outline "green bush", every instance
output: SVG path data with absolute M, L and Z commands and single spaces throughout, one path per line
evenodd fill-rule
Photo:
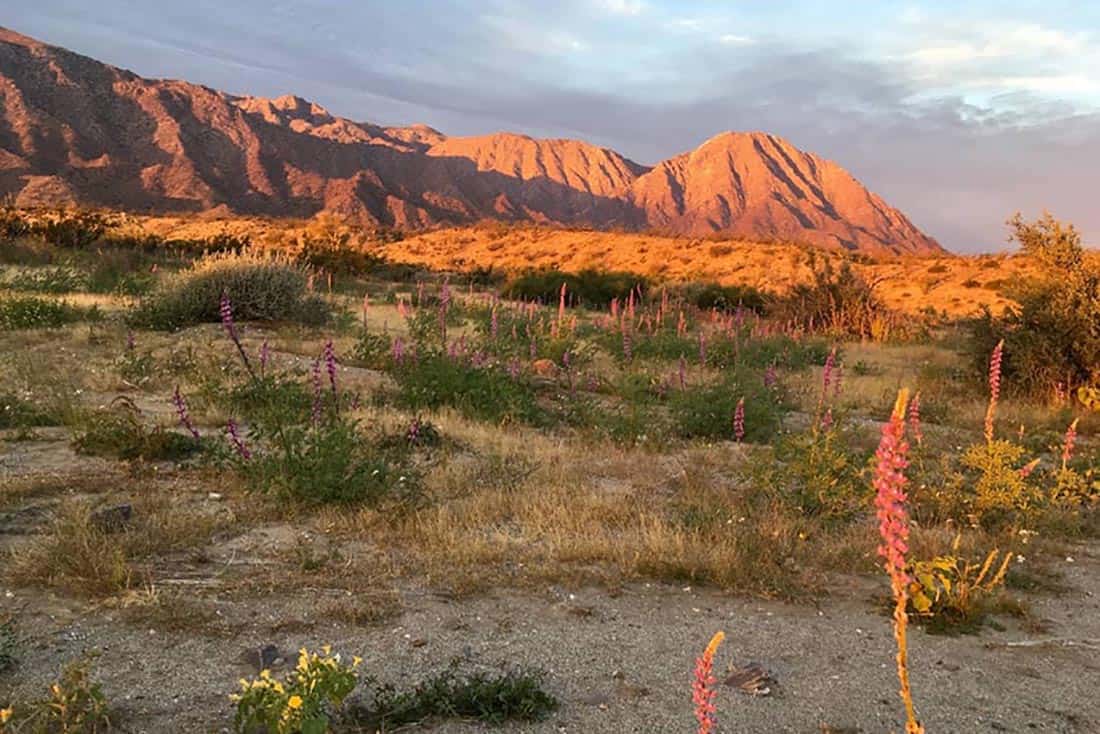
M 140 459 L 150 461 L 175 461 L 189 457 L 201 451 L 203 447 L 201 442 L 191 436 L 173 432 L 160 427 L 147 428 L 142 422 L 140 413 L 131 403 L 119 400 L 111 407 L 90 412 L 78 417 L 73 429 L 73 447 L 78 453 L 99 456 L 110 456 L 126 460 Z
M 235 319 L 242 321 L 292 321 L 310 324 L 321 324 L 329 318 L 329 311 L 324 301 L 307 292 L 308 272 L 303 268 L 283 259 L 246 255 L 223 254 L 206 257 L 194 263 L 192 267 L 168 280 L 142 300 L 130 317 L 133 325 L 162 330 L 174 330 L 201 323 L 220 321 L 220 303 L 223 292 L 229 295 Z
M 1005 340 L 1003 373 L 1009 387 L 1026 394 L 1048 397 L 1060 383 L 1064 391 L 1071 392 L 1079 386 L 1100 385 L 1100 258 L 1085 253 L 1079 234 L 1072 225 L 1063 225 L 1048 213 L 1035 222 L 1025 222 L 1019 214 L 1009 221 L 1015 240 L 1020 243 L 1024 255 L 1036 262 L 1038 275 L 1019 279 L 1006 287 L 1005 292 L 1016 303 L 999 316 L 994 316 L 987 310 L 983 317 L 972 323 L 970 344 L 976 372 L 984 378 L 988 365 L 988 356 L 998 341 Z
M 428 353 L 416 360 L 395 366 L 391 373 L 398 386 L 398 399 L 404 406 L 414 410 L 433 410 L 443 407 L 452 407 L 468 417 L 496 422 L 519 421 L 530 423 L 542 423 L 545 419 L 544 411 L 539 407 L 534 390 L 528 383 L 511 377 L 500 369 L 489 367 L 474 367 L 463 361 L 438 354 Z
M 621 301 L 627 299 L 632 289 L 648 290 L 649 282 L 642 276 L 630 273 L 585 270 L 578 273 L 569 273 L 553 270 L 536 270 L 518 276 L 505 285 L 503 296 L 519 300 L 533 300 L 555 305 L 559 302 L 562 285 L 566 285 L 567 304 L 592 308 L 607 308 L 612 299 L 617 298 Z
M 68 266 L 50 266 L 52 267 L 30 269 L 19 271 L 2 284 L 9 289 L 15 291 L 57 294 L 63 294 L 82 290 L 86 285 L 87 280 L 85 275 L 76 269 Z
M 775 436 L 780 426 L 782 407 L 775 392 L 764 387 L 761 376 L 745 370 L 728 373 L 719 383 L 701 386 L 690 386 L 685 390 L 673 390 L 668 398 L 669 406 L 676 433 L 685 438 L 732 439 L 734 435 L 734 416 L 738 400 L 744 399 L 745 440 L 754 443 L 767 442 Z
M 764 470 L 763 483 L 769 486 L 783 505 L 801 514 L 833 521 L 846 521 L 866 512 L 871 505 L 871 489 L 865 474 L 866 461 L 850 448 L 852 437 L 835 425 L 825 429 L 818 428 L 784 436 L 776 445 L 775 462 Z
M 420 683 L 411 691 L 399 692 L 391 686 L 376 686 L 373 705 L 368 708 L 361 707 L 353 711 L 354 722 L 370 731 L 388 731 L 432 719 L 456 718 L 477 720 L 492 725 L 501 725 L 507 722 L 531 722 L 543 720 L 559 707 L 558 700 L 543 689 L 544 677 L 540 672 L 525 670 L 507 671 L 498 674 L 478 673 L 460 675 L 453 667 Z
M 690 282 L 676 285 L 670 289 L 670 294 L 676 299 L 696 308 L 708 311 L 715 308 L 725 311 L 733 311 L 739 307 L 758 313 L 764 313 L 766 302 L 765 294 L 751 286 L 739 285 L 728 285 L 724 286 L 714 282 Z
M 8 297 L 0 298 L 0 330 L 34 329 L 39 328 L 58 328 L 67 324 L 83 320 L 98 320 L 102 316 L 96 307 L 85 309 L 72 306 L 64 302 L 36 297 L 26 297 Z
M 62 419 L 55 410 L 40 406 L 11 392 L 0 392 L 0 429 L 23 428 L 29 428 L 59 425 Z

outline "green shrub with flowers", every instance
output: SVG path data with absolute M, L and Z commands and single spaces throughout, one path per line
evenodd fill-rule
M 263 731 L 267 734 L 323 734 L 330 731 L 330 721 L 358 683 L 359 658 L 353 658 L 350 665 L 343 663 L 339 654 L 334 654 L 329 646 L 324 646 L 319 654 L 301 648 L 296 667 L 280 680 L 264 669 L 256 679 L 240 681 L 241 692 L 230 697 L 237 706 L 233 730 L 239 734 L 252 734 Z

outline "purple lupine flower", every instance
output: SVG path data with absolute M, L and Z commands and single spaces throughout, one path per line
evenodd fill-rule
M 834 375 L 835 379 L 834 384 L 834 394 L 833 392 L 834 399 L 839 398 L 842 391 L 843 377 L 843 363 L 838 362 L 835 367 Z
M 313 398 L 311 412 L 312 424 L 317 425 L 320 423 L 322 415 L 322 390 L 321 367 L 319 359 L 314 359 L 312 370 Z
M 632 340 L 629 327 L 625 318 L 622 322 L 622 344 L 624 359 L 628 362 L 632 361 Z
M 186 403 L 181 393 L 178 384 L 175 388 L 172 401 L 176 409 L 177 415 L 180 423 L 196 440 L 200 439 L 200 435 L 194 426 L 191 420 Z
M 326 343 L 324 348 L 323 355 L 325 366 L 328 375 L 331 390 L 334 395 L 337 393 L 337 365 L 333 343 L 330 338 Z
M 239 339 L 235 325 L 233 316 L 232 305 L 227 291 L 223 290 L 220 300 L 219 309 L 222 324 L 230 339 L 237 343 Z
M 251 459 L 252 454 L 241 437 L 236 423 L 233 419 L 229 419 L 226 427 L 226 431 L 232 445 L 242 459 L 246 461 Z
M 764 374 L 764 385 L 766 388 L 770 388 L 776 385 L 777 381 L 777 371 L 775 365 L 773 364 L 767 367 Z
M 265 339 L 262 344 L 259 355 L 259 359 L 261 375 L 266 371 L 266 367 L 270 359 L 270 348 L 267 340 Z
M 135 336 L 133 330 L 128 330 L 127 334 L 126 345 L 126 350 L 129 352 L 133 352 L 136 346 Z
M 404 343 L 401 337 L 395 337 L 392 343 L 392 358 L 395 364 L 400 365 L 404 363 L 405 353 Z
M 734 435 L 735 439 L 739 444 L 743 441 L 745 434 L 745 411 L 744 398 L 741 397 L 736 406 L 733 421 Z
M 492 306 L 490 317 L 490 336 L 493 342 L 497 341 L 499 327 L 498 316 L 498 310 L 495 304 Z
M 571 365 L 571 359 L 569 350 L 563 351 L 562 360 L 562 364 L 564 369 L 568 371 Z
M 509 363 L 508 372 L 511 378 L 514 380 L 519 378 L 521 370 L 520 362 L 518 358 L 513 357 Z
M 686 360 L 682 354 L 679 359 L 678 372 L 679 385 L 681 390 L 686 390 L 687 378 L 687 365 Z
M 532 360 L 536 359 L 537 355 L 537 345 L 536 340 L 533 333 L 530 338 L 529 347 L 529 358 Z
M 422 422 L 418 415 L 411 422 L 406 432 L 406 440 L 411 444 L 417 445 L 420 443 L 422 430 Z

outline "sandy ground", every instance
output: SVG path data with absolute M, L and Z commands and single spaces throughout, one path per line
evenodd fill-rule
M 26 637 L 22 665 L 0 682 L 0 693 L 35 694 L 63 662 L 91 649 L 102 652 L 96 670 L 107 694 L 120 710 L 125 729 L 132 732 L 224 731 L 232 717 L 226 696 L 238 677 L 255 672 L 246 661 L 248 650 L 270 643 L 290 653 L 299 646 L 332 643 L 337 650 L 365 657 L 365 670 L 394 683 L 415 681 L 459 658 L 471 666 L 534 665 L 547 671 L 549 686 L 564 706 L 547 721 L 533 725 L 506 725 L 503 730 L 521 732 L 693 732 L 689 686 L 693 658 L 716 629 L 728 633 L 717 664 L 760 662 L 779 682 L 771 696 L 754 697 L 723 686 L 718 701 L 723 732 L 889 732 L 902 728 L 892 660 L 893 644 L 888 621 L 871 602 L 875 586 L 859 579 L 817 608 L 735 598 L 715 591 L 642 584 L 613 593 L 604 590 L 551 588 L 541 592 L 499 592 L 456 601 L 411 588 L 404 591 L 404 614 L 374 629 L 334 624 L 312 616 L 324 590 L 305 589 L 288 597 L 242 600 L 206 595 L 240 631 L 230 638 L 138 629 L 120 620 L 117 610 L 23 590 L 8 590 L 2 604 L 20 610 L 20 626 Z M 1100 559 L 1095 548 L 1082 548 L 1064 568 L 1070 592 L 1032 600 L 1034 613 L 1048 624 L 1041 634 L 1026 632 L 1007 620 L 1005 631 L 988 629 L 978 636 L 941 637 L 914 630 L 911 642 L 913 687 L 928 732 L 1100 732 L 1100 662 Z M 447 721 L 429 728 L 438 732 L 473 732 L 484 726 Z

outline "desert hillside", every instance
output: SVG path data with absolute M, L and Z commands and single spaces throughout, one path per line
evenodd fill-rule
M 304 218 L 326 211 L 364 223 L 414 229 L 474 223 L 483 219 L 702 236 L 718 232 L 742 238 L 790 241 L 864 254 L 940 254 L 940 246 L 836 163 L 800 150 L 778 136 L 729 131 L 649 169 L 609 149 L 574 140 L 539 139 L 508 133 L 454 139 L 426 126 L 391 128 L 340 118 L 316 104 L 292 95 L 271 99 L 234 95 L 182 81 L 150 79 L 0 28 L 0 194 L 13 195 L 20 206 L 74 203 L 145 212 L 213 212 Z

